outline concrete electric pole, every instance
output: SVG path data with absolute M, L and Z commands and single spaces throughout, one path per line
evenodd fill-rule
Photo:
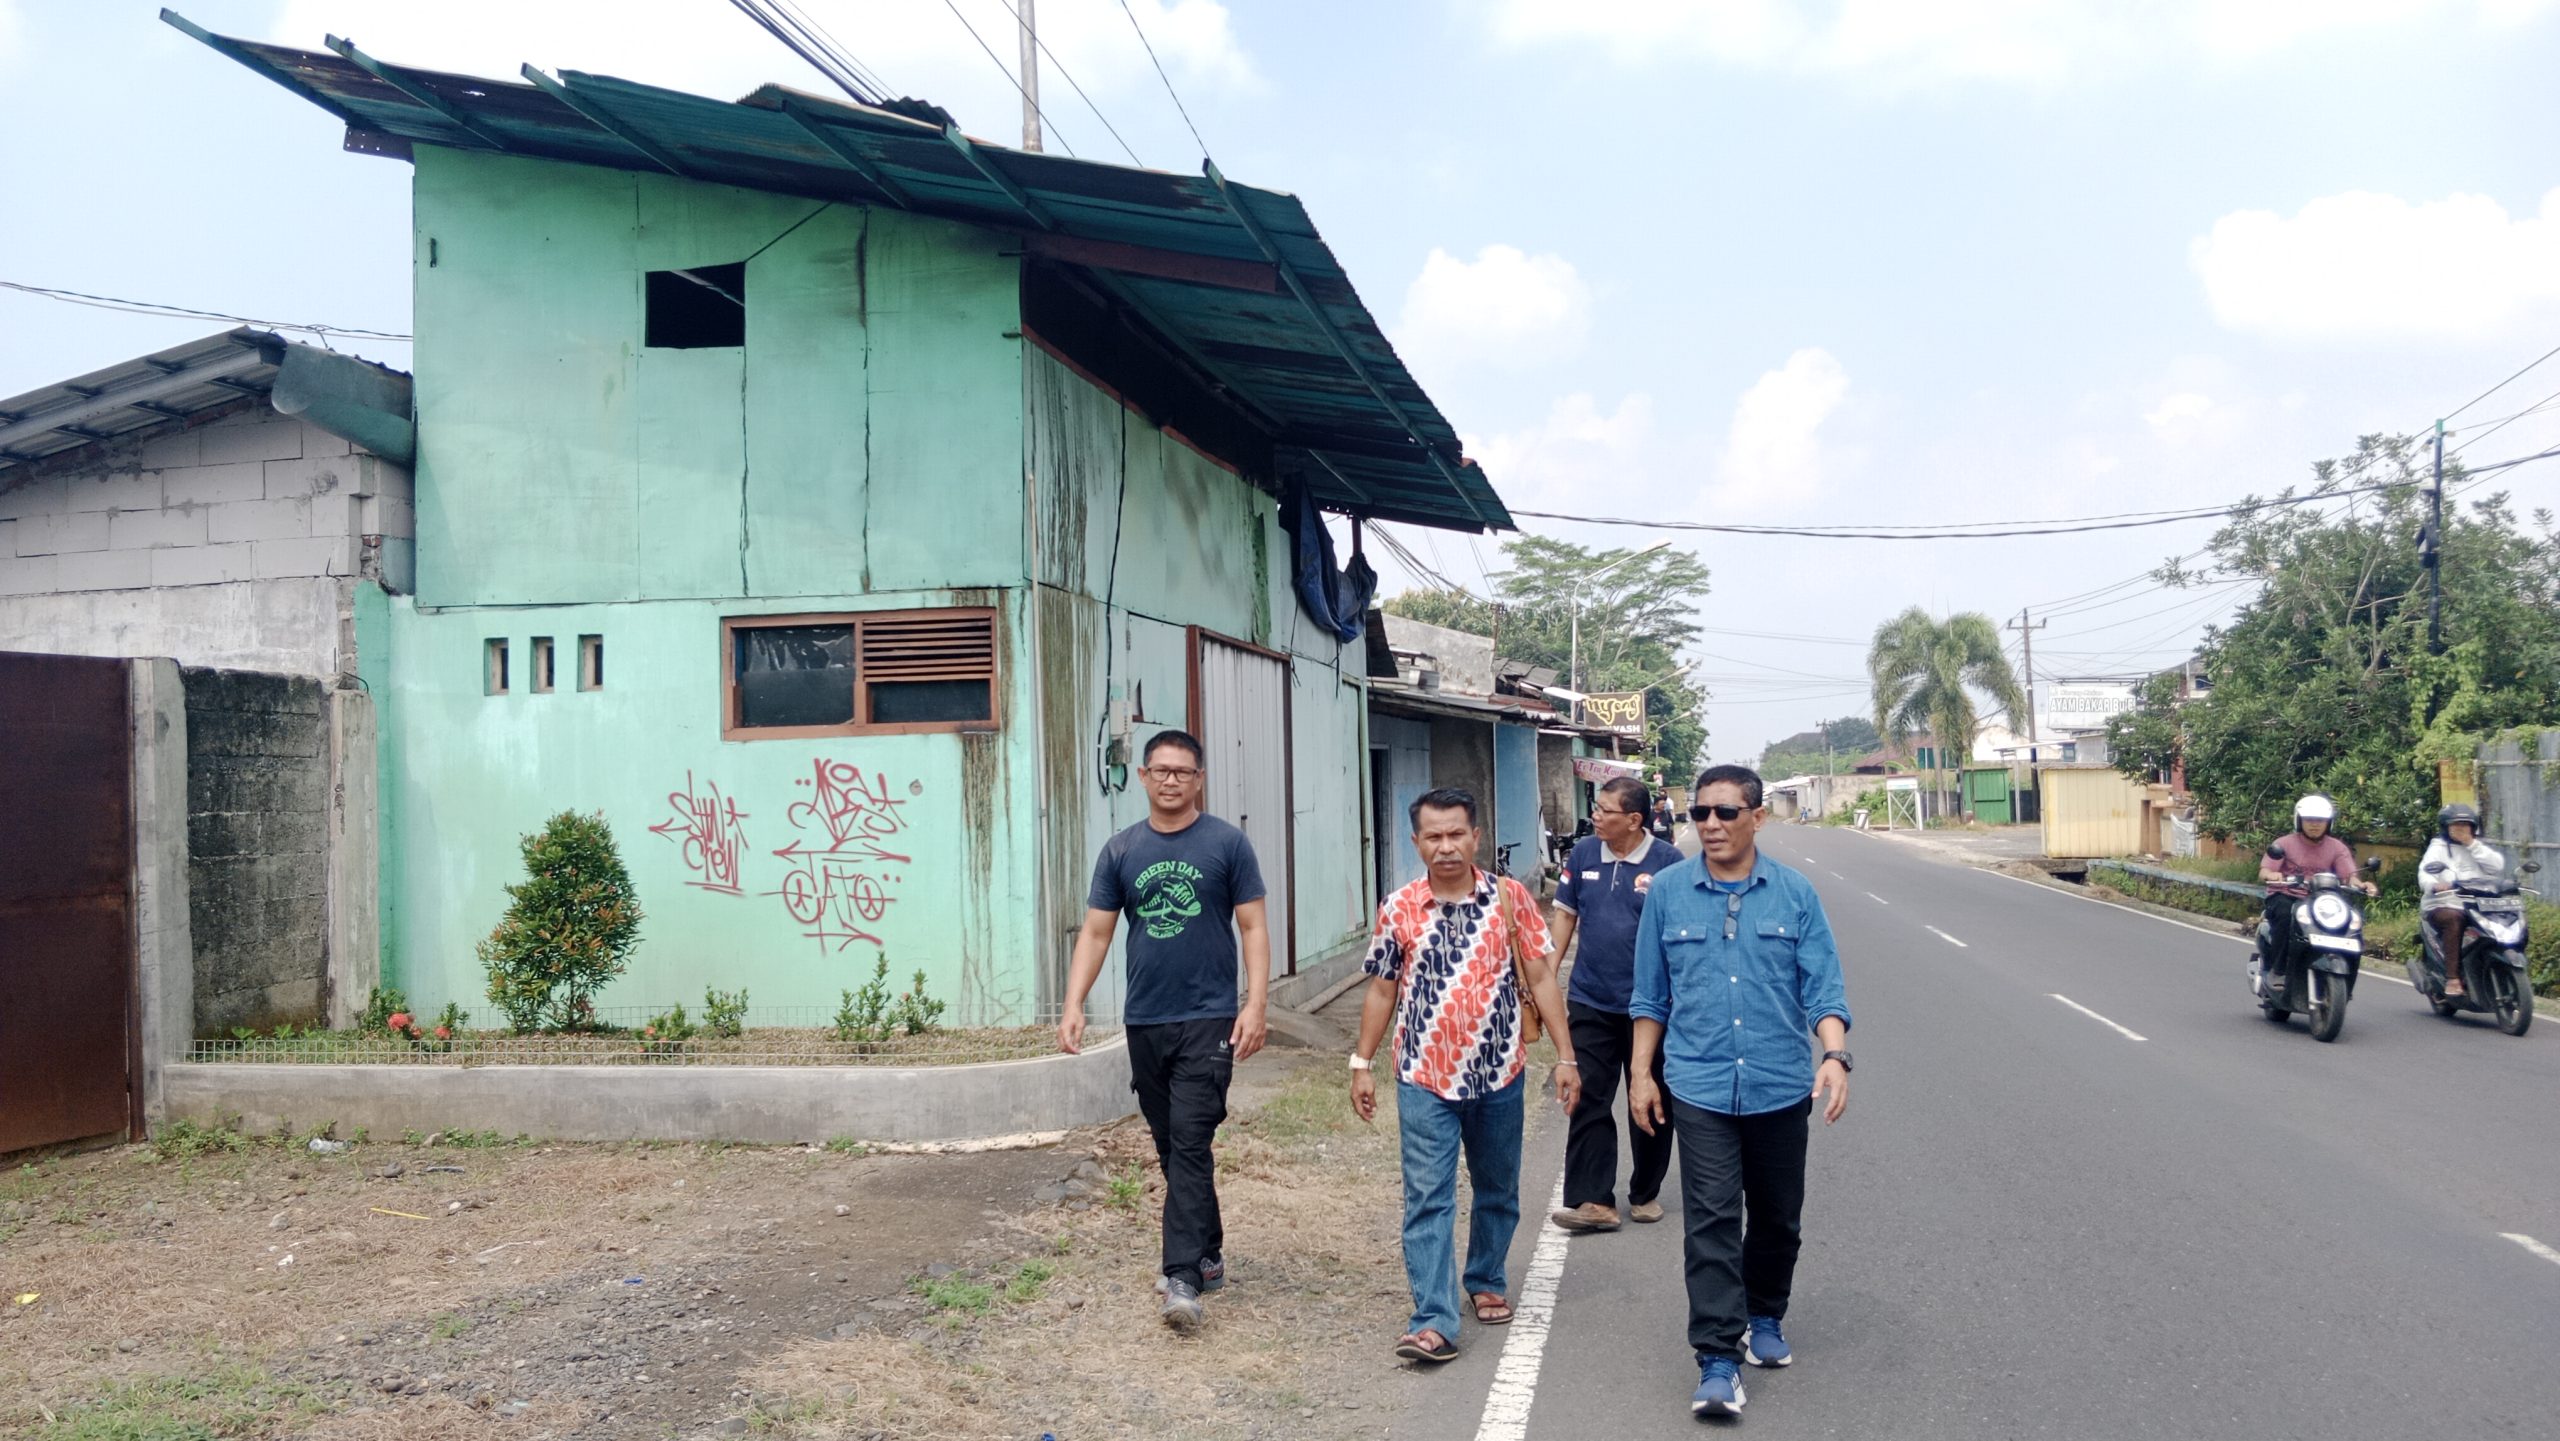
M 2050 621 L 2039 621 L 2029 624 L 2029 609 L 2022 608 L 2020 617 L 2007 623 L 2007 628 L 2019 631 L 2022 636 L 2024 665 L 2025 669 L 2026 729 L 2030 745 L 2030 765 L 2039 761 L 2036 714 L 2034 708 L 2034 673 L 2032 655 L 2032 633 L 2048 625 Z
M 1042 131 L 1038 103 L 1038 78 L 1035 0 L 1017 0 L 1020 25 L 1020 76 L 1023 99 L 1023 149 L 1032 152 L 1042 152 Z

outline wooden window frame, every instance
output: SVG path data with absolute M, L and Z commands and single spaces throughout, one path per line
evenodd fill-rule
M 993 733 L 1004 728 L 1004 630 L 1000 608 L 984 606 L 946 606 L 877 611 L 802 613 L 722 617 L 720 639 L 720 722 L 723 741 L 779 740 L 910 734 Z M 874 723 L 869 720 L 870 698 L 861 669 L 863 626 L 884 622 L 975 618 L 986 618 L 990 631 L 989 675 L 990 718 L 980 720 Z M 843 624 L 854 628 L 854 720 L 840 725 L 748 727 L 738 723 L 735 635 L 739 630 Z

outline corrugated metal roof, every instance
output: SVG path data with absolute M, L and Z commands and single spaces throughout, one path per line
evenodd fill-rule
M 1325 509 L 1467 531 L 1515 528 L 1481 469 L 1462 457 L 1457 434 L 1401 362 L 1296 198 L 1227 182 L 1213 167 L 1195 177 L 996 147 L 903 114 L 767 86 L 734 103 L 571 70 L 553 78 L 526 66 L 524 85 L 389 65 L 333 38 L 329 55 L 211 35 L 164 11 L 163 18 L 343 120 L 349 149 L 399 156 L 418 143 L 652 172 L 817 198 L 902 208 L 1032 235 L 1032 252 L 1078 268 L 1152 327 L 1265 430 L 1283 454 L 1304 453 L 1303 475 Z
M 25 464 L 80 447 L 183 421 L 244 399 L 269 395 L 287 344 L 274 333 L 243 327 L 186 343 L 0 401 L 0 484 Z

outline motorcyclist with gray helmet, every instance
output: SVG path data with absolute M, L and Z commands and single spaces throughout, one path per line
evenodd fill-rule
M 2306 893 L 2305 878 L 2326 872 L 2373 895 L 2377 887 L 2360 879 L 2353 850 L 2330 832 L 2337 813 L 2332 800 L 2317 793 L 2303 796 L 2294 807 L 2295 830 L 2276 837 L 2260 861 L 2259 880 L 2269 888 L 2263 913 L 2269 930 L 2269 959 L 2282 960 L 2292 940 L 2293 908 Z
M 2453 802 L 2439 810 L 2440 834 L 2430 841 L 2421 861 L 2419 876 L 2426 922 L 2437 929 L 2442 941 L 2442 955 L 2446 957 L 2445 998 L 2458 998 L 2465 994 L 2460 968 L 2466 912 L 2453 891 L 2458 882 L 2496 877 L 2504 871 L 2504 856 L 2479 837 L 2479 811 L 2467 803 Z

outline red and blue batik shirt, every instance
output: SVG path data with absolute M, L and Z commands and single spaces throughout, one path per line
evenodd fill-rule
M 1477 870 L 1473 893 L 1465 900 L 1445 901 L 1433 895 L 1427 876 L 1401 887 L 1382 904 L 1375 933 L 1363 964 L 1365 974 L 1398 982 L 1396 1077 L 1452 1102 L 1495 1093 L 1520 1078 L 1524 1065 L 1521 1029 L 1522 1005 L 1530 1003 L 1518 984 L 1512 946 L 1513 927 L 1517 926 L 1523 951 L 1534 959 L 1546 955 L 1551 937 L 1536 901 L 1520 883 Z

